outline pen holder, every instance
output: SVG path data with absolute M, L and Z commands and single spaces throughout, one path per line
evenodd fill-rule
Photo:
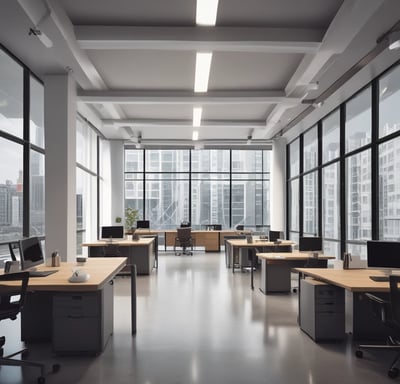
M 60 265 L 60 256 L 58 252 L 59 251 L 55 251 L 52 253 L 51 260 L 51 266 L 54 267 L 59 267 Z

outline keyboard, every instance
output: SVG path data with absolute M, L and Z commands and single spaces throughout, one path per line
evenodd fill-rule
M 376 282 L 389 282 L 389 277 L 387 276 L 370 276 L 370 279 Z
M 47 276 L 55 273 L 59 271 L 57 270 L 46 270 L 44 271 L 29 271 L 29 276 L 32 277 L 45 277 Z

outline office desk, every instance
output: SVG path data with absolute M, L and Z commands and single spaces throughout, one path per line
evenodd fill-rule
M 238 262 L 239 249 L 244 249 L 255 248 L 262 251 L 263 253 L 278 252 L 292 252 L 292 247 L 295 243 L 289 240 L 285 240 L 279 243 L 261 240 L 255 240 L 251 243 L 247 243 L 247 239 L 227 239 L 226 242 L 227 246 L 231 247 L 231 254 L 233 259 L 231 263 L 229 261 L 229 265 L 232 264 L 232 272 L 234 273 L 235 266 Z
M 57 273 L 44 277 L 33 277 L 29 279 L 28 291 L 24 307 L 21 316 L 21 340 L 28 342 L 42 341 L 51 342 L 55 353 L 84 353 L 97 354 L 103 350 L 109 337 L 113 332 L 113 279 L 117 273 L 121 271 L 127 262 L 127 258 L 93 258 L 84 263 L 61 263 L 60 267 L 56 267 Z M 73 268 L 82 268 L 90 274 L 90 279 L 83 283 L 69 283 L 67 279 L 71 276 Z M 51 269 L 51 267 L 40 266 L 36 269 Z
M 155 265 L 155 253 L 154 249 L 155 245 L 155 238 L 141 238 L 138 240 L 118 240 L 111 243 L 106 241 L 97 241 L 89 243 L 83 243 L 82 246 L 86 246 L 90 249 L 88 253 L 89 257 L 124 257 L 128 258 L 128 264 L 135 264 L 137 267 L 137 274 L 144 274 L 149 275 L 152 269 Z
M 275 292 L 290 292 L 291 288 L 291 269 L 297 267 L 303 267 L 310 257 L 311 252 L 304 252 L 294 251 L 290 253 L 286 252 L 262 253 L 256 253 L 257 257 L 261 260 L 261 284 L 260 289 L 264 294 Z M 318 259 L 322 269 L 327 267 L 327 260 L 336 258 L 333 256 L 319 255 Z
M 299 283 L 301 278 L 310 277 L 329 284 L 342 288 L 345 292 L 346 318 L 345 331 L 352 333 L 354 339 L 360 339 L 365 340 L 385 337 L 387 334 L 387 330 L 378 319 L 374 317 L 369 300 L 364 295 L 365 292 L 372 292 L 377 295 L 383 297 L 387 296 L 390 289 L 388 282 L 374 282 L 368 276 L 375 275 L 383 275 L 383 272 L 378 270 L 362 269 L 338 270 L 340 269 L 319 269 L 295 268 L 295 271 L 299 272 Z M 301 303 L 299 299 L 299 314 Z
M 224 240 L 225 236 L 233 235 L 240 233 L 234 230 L 192 230 L 192 236 L 194 240 L 194 244 L 196 247 L 200 246 L 204 246 L 206 252 L 221 252 L 221 244 L 224 244 Z M 173 247 L 175 243 L 175 239 L 177 235 L 177 230 L 164 230 L 165 236 L 165 250 L 167 246 Z

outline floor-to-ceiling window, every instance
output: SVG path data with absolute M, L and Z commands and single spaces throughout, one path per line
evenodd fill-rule
M 324 239 L 324 252 L 338 257 L 346 251 L 365 259 L 367 255 L 366 242 L 371 239 L 400 240 L 400 111 L 398 107 L 400 100 L 400 66 L 396 65 L 374 80 L 318 122 L 321 127 L 320 135 L 316 139 L 313 127 L 303 133 L 288 144 L 288 157 L 289 161 L 287 183 L 289 193 L 288 206 L 289 218 L 288 227 L 290 231 L 296 232 L 299 219 L 303 218 L 299 231 L 300 236 L 310 234 L 310 223 L 321 219 L 321 233 Z M 321 207 L 313 210 L 313 203 L 317 171 L 320 166 L 322 180 Z M 315 171 L 308 171 L 315 152 L 313 144 L 317 139 L 321 148 L 321 159 Z M 298 198 L 299 210 L 294 209 Z M 298 185 L 303 187 L 299 193 Z
M 225 229 L 240 224 L 253 227 L 269 226 L 269 196 L 270 154 L 268 150 L 214 149 L 195 150 L 185 149 L 166 149 L 148 150 L 128 148 L 125 151 L 125 207 L 138 208 L 141 218 L 151 221 L 151 227 L 164 229 L 175 228 L 181 221 L 189 221 L 194 228 L 201 228 L 208 224 L 221 224 Z
M 45 236 L 44 201 L 45 192 L 44 179 L 44 153 L 45 149 L 43 116 L 44 112 L 44 93 L 43 84 L 31 73 L 29 69 L 2 48 L 0 48 L 0 242 L 20 239 L 27 236 Z M 0 246 L 0 256 L 7 256 L 8 250 L 5 246 Z
M 77 253 L 81 255 L 83 251 L 81 244 L 92 239 L 97 238 L 97 217 L 98 211 L 97 207 L 98 169 L 98 158 L 97 154 L 98 150 L 98 136 L 95 130 L 84 120 L 80 116 L 77 119 L 76 144 L 77 167 L 76 176 L 77 232 Z

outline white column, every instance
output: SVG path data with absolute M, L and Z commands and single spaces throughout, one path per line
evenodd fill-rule
M 71 261 L 75 259 L 76 253 L 76 133 L 76 83 L 69 74 L 44 76 L 44 93 L 45 111 L 44 115 L 46 152 L 45 161 L 45 214 L 46 236 L 46 256 L 49 257 L 54 250 L 58 250 L 63 261 Z
M 282 138 L 273 139 L 273 145 L 271 161 L 271 174 L 270 191 L 271 195 L 270 200 L 270 214 L 271 230 L 278 231 L 285 231 L 286 227 L 286 139 Z
M 124 148 L 123 141 L 119 140 L 110 141 L 110 149 L 111 171 L 111 223 L 108 225 L 115 225 L 115 218 L 120 216 L 123 220 L 122 225 L 125 221 L 124 206 Z

